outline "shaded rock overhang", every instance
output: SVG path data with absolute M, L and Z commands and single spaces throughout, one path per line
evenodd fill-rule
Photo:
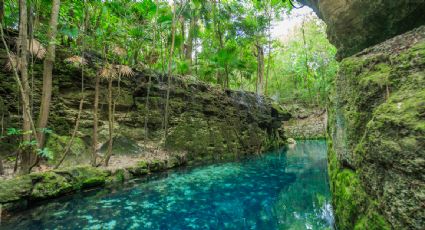
M 298 2 L 312 8 L 317 15 L 327 24 L 327 32 L 330 42 L 335 45 L 338 50 L 337 57 L 338 60 L 348 57 L 364 49 L 377 44 L 395 36 L 403 33 L 425 24 L 425 0 L 375 0 L 371 1 L 363 0 L 298 0 Z

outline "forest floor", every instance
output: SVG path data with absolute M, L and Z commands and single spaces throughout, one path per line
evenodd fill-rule
M 160 161 L 162 162 L 168 159 L 172 156 L 179 155 L 180 157 L 184 157 L 185 153 L 179 153 L 167 151 L 160 147 L 159 143 L 151 141 L 144 145 L 144 150 L 138 154 L 128 154 L 112 155 L 110 159 L 109 164 L 107 167 L 103 165 L 99 166 L 99 168 L 106 169 L 112 171 L 114 171 L 118 169 L 127 168 L 134 166 L 141 161 L 149 162 L 156 161 Z M 4 175 L 0 175 L 0 180 L 5 179 L 9 179 L 17 176 L 20 174 L 14 171 L 15 160 L 7 160 L 3 161 L 4 171 Z M 39 166 L 33 168 L 32 172 L 43 172 L 47 171 L 54 170 L 54 165 L 51 165 L 46 162 L 42 162 Z M 89 165 L 89 162 L 80 165 Z

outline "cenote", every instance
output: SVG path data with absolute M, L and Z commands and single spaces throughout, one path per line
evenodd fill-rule
M 86 192 L 41 204 L 2 222 L 1 229 L 160 229 L 333 229 L 333 216 L 330 202 L 331 198 L 327 182 L 326 141 L 301 141 L 294 147 L 283 150 L 278 150 L 234 162 L 220 163 L 192 168 L 184 168 L 130 182 L 118 189 L 105 189 Z

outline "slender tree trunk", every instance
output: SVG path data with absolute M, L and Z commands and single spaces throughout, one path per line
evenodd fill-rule
M 258 81 L 257 92 L 259 95 L 263 95 L 264 85 L 264 51 L 262 46 L 260 46 L 262 45 L 258 43 L 256 44 L 257 52 L 257 79 Z
M 44 61 L 43 78 L 43 83 L 41 103 L 38 124 L 38 129 L 43 129 L 47 127 L 49 113 L 50 109 L 52 90 L 52 75 L 53 67 L 55 59 L 55 47 L 57 30 L 58 20 L 60 5 L 60 0 L 53 0 L 52 10 L 50 23 L 48 33 L 47 35 L 50 42 L 47 48 L 47 53 Z M 45 137 L 44 133 L 39 131 L 39 147 L 43 149 L 45 142 Z
M 166 73 L 165 72 L 165 63 L 164 44 L 162 35 L 160 32 L 160 40 L 161 44 L 159 45 L 161 45 L 160 49 L 161 55 L 161 66 L 162 74 Z
M 144 123 L 145 139 L 145 145 L 148 139 L 148 128 L 149 110 L 149 99 L 150 95 L 151 83 L 152 77 L 150 73 L 148 80 L 148 85 L 146 98 L 145 109 L 145 119 Z M 159 5 L 158 0 L 155 0 L 156 9 L 155 16 L 155 29 L 153 46 L 155 50 L 157 48 L 156 43 L 156 42 L 158 38 L 158 20 L 158 11 Z
M 198 40 L 196 39 L 195 39 L 194 49 L 194 53 L 195 69 L 195 74 L 198 75 L 198 50 L 197 52 L 198 42 L 197 44 Z M 197 37 L 197 31 L 195 28 L 195 38 L 198 38 Z
M 59 161 L 54 168 L 56 169 L 60 167 L 60 166 L 63 162 L 70 151 L 75 139 L 77 132 L 79 128 L 79 124 L 81 116 L 81 113 L 83 108 L 84 98 L 82 98 L 79 105 L 79 108 L 77 116 L 75 125 L 74 130 L 72 134 L 71 138 L 69 142 L 66 146 L 61 159 Z
M 304 17 L 302 24 L 302 33 L 304 49 L 305 57 L 305 65 L 306 73 L 304 79 L 304 83 L 307 88 L 309 93 L 309 97 L 311 102 L 314 103 L 312 96 L 311 89 L 311 88 L 308 81 L 310 73 L 310 69 L 308 63 L 308 55 L 307 44 L 305 34 L 305 19 Z
M 3 159 L 0 158 L 0 175 L 3 175 L 4 174 L 4 170 L 3 163 L 2 164 Z
M 181 28 L 181 32 L 182 40 L 180 49 L 180 53 L 181 57 L 179 57 L 183 60 L 185 57 L 185 20 L 184 16 L 180 16 Z M 183 7 L 183 4 L 182 5 Z
M 1 131 L 0 135 L 3 136 L 4 136 L 4 127 L 5 129 L 4 125 L 5 121 L 4 122 L 5 118 L 4 112 L 2 109 L 1 122 Z M 4 105 L 3 103 L 2 106 Z
M 216 1 L 213 0 L 213 10 L 212 8 L 213 14 L 213 18 L 216 35 L 219 42 L 220 50 L 223 50 L 224 48 L 223 34 L 221 28 L 220 20 L 218 19 L 217 18 L 217 8 L 220 9 L 221 2 L 220 0 Z M 224 75 L 222 71 L 219 71 L 219 72 L 217 76 L 217 83 L 222 85 L 225 89 L 229 87 L 229 77 L 228 64 L 224 62 L 224 70 L 225 68 Z M 219 16 L 220 12 L 218 12 Z
M 28 105 L 29 105 L 29 97 L 28 92 L 26 95 L 23 84 L 19 76 L 18 71 L 16 67 L 12 65 L 13 73 L 13 75 L 18 86 L 18 89 L 20 93 L 23 103 L 22 101 L 23 112 L 28 119 L 30 125 L 30 130 L 28 133 L 33 132 L 31 133 L 36 133 L 36 129 L 33 120 L 32 121 L 31 111 Z M 11 63 L 13 63 L 9 49 L 6 41 L 5 38 L 2 24 L 0 22 L 0 29 L 1 39 L 5 48 L 8 58 Z M 23 170 L 23 173 L 27 173 L 31 169 L 31 165 L 30 165 L 27 171 Z M 17 155 L 16 158 L 18 161 L 19 155 L 19 151 L 17 151 Z M 38 141 L 38 139 L 37 135 L 33 136 L 35 137 L 36 141 Z M 16 165 L 15 170 L 16 172 L 17 166 L 17 165 Z M 28 80 L 27 82 L 27 87 L 28 85 Z
M 264 94 L 267 95 L 268 83 L 270 77 L 271 59 L 271 41 L 272 43 L 271 36 L 271 17 L 272 13 L 271 2 L 270 0 L 267 2 L 269 3 L 268 12 L 268 56 L 267 65 L 266 76 L 265 81 Z
M 91 164 L 92 166 L 96 166 L 97 151 L 98 135 L 98 111 L 99 97 L 100 83 L 100 79 L 98 75 L 98 73 L 95 78 L 95 93 L 94 100 L 93 119 L 93 128 L 92 147 L 92 151 Z
M 28 29 L 27 16 L 27 4 L 26 0 L 20 0 L 20 14 L 19 37 L 20 54 L 21 76 L 21 80 L 24 93 L 22 98 L 23 110 L 30 110 L 29 98 L 30 90 L 28 78 L 28 64 L 27 60 L 28 46 L 28 37 L 27 33 Z M 34 157 L 31 149 L 26 149 L 22 152 L 21 167 L 21 173 L 28 173 Z M 29 143 L 31 140 L 31 134 L 30 113 L 23 112 L 23 141 Z
M 4 19 L 4 0 L 0 0 L 0 23 L 3 23 Z
M 173 11 L 172 30 L 172 40 L 169 58 L 168 65 L 167 92 L 166 98 L 166 102 L 164 118 L 164 140 L 165 142 L 168 134 L 168 125 L 169 105 L 169 101 L 171 85 L 172 81 L 171 82 L 172 74 L 172 65 L 173 55 L 175 43 L 176 20 L 176 12 L 175 5 L 173 5 Z
M 105 166 L 108 166 L 110 158 L 112 154 L 113 140 L 113 108 L 112 102 L 113 104 L 112 97 L 112 83 L 113 79 L 110 77 L 108 80 L 108 117 L 109 133 L 109 137 L 108 148 L 104 163 Z
M 190 21 L 190 27 L 188 35 L 186 53 L 186 59 L 189 63 L 190 67 L 191 70 L 192 68 L 192 60 L 193 44 L 195 36 L 196 24 L 197 19 L 195 15 L 194 16 L 195 12 L 192 12 L 192 15 Z

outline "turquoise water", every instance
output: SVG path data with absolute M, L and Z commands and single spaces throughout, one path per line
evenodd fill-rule
M 123 188 L 117 189 L 104 189 L 81 194 L 50 202 L 36 207 L 15 216 L 0 225 L 0 229 L 159 229 L 320 229 L 332 229 L 333 221 L 327 178 L 326 155 L 326 141 L 304 141 L 298 143 L 296 147 L 272 152 L 259 156 L 252 157 L 236 162 L 215 164 L 201 167 L 181 169 L 130 183 Z

